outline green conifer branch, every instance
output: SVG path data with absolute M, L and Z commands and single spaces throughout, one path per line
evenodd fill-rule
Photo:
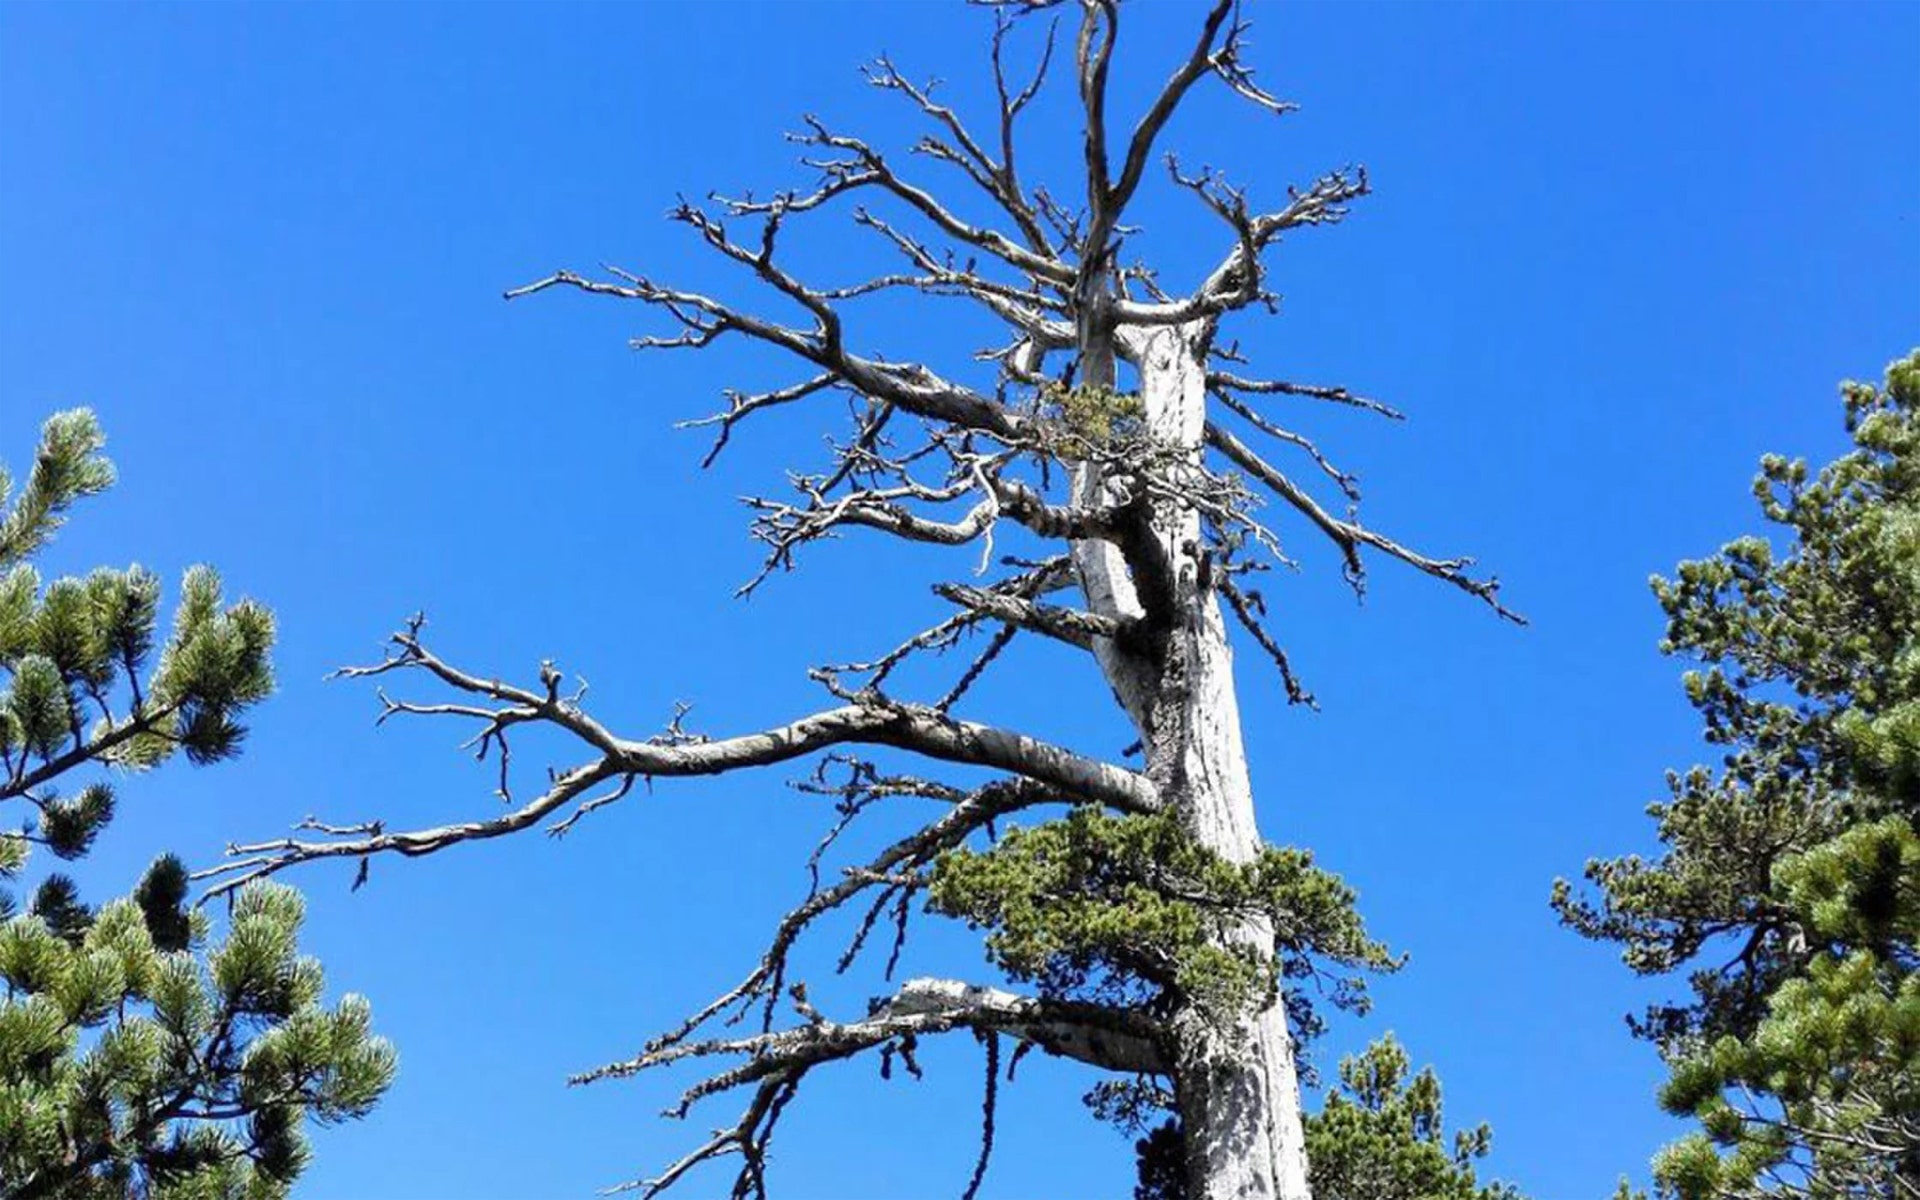
M 125 1196 L 282 1198 L 310 1158 L 302 1124 L 356 1118 L 370 1109 L 392 1080 L 393 1048 L 372 1034 L 366 1001 L 351 995 L 325 1007 L 319 965 L 296 951 L 303 908 L 296 892 L 266 883 L 237 894 L 225 938 L 213 943 L 207 916 L 187 909 L 188 874 L 177 858 L 161 856 L 130 896 L 93 910 L 63 874 L 43 878 L 24 914 L 0 893 L 0 1198 L 98 1200 Z M 158 633 L 160 581 L 140 567 L 43 583 L 27 558 L 52 536 L 75 500 L 103 491 L 114 479 L 98 424 L 85 409 L 49 419 L 28 482 L 0 523 L 0 801 L 27 815 L 17 832 L 0 833 L 0 883 L 19 877 L 33 843 L 68 861 L 85 855 L 114 815 L 115 792 L 98 779 L 63 797 L 54 785 L 89 766 L 143 770 L 180 752 L 197 764 L 230 757 L 245 736 L 242 714 L 271 691 L 272 616 L 254 601 L 225 602 L 218 575 L 203 566 L 187 572 L 171 631 Z

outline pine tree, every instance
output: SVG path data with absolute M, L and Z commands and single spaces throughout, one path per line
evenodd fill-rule
M 1644 975 L 1689 970 L 1690 997 L 1652 1007 L 1633 1027 L 1657 1045 L 1672 1070 L 1661 1099 L 1670 1112 L 1698 1117 L 1702 1130 L 1664 1151 L 1655 1164 L 1660 1186 L 1682 1200 L 1722 1197 L 1920 1197 L 1920 788 L 1920 352 L 1889 367 L 1883 387 L 1851 382 L 1841 388 L 1854 449 L 1813 475 L 1804 462 L 1768 456 L 1754 485 L 1763 515 L 1787 544 L 1747 536 L 1653 584 L 1669 623 L 1663 650 L 1698 661 L 1684 682 L 1711 744 L 1725 749 L 1723 764 L 1670 775 L 1671 798 L 1651 807 L 1664 848 L 1660 857 L 1594 860 L 1585 872 L 1597 896 L 1560 884 L 1555 899 L 1565 921 L 1582 935 L 1622 943 L 1627 964 Z
M 259 884 L 236 894 L 225 938 L 211 945 L 208 916 L 185 905 L 190 882 L 181 861 L 168 854 L 155 861 L 133 893 L 93 911 L 64 874 L 46 875 L 23 912 L 8 890 L 0 896 L 0 1197 L 72 1200 L 140 1195 L 164 1199 L 281 1197 L 308 1159 L 301 1123 L 357 1117 L 370 1109 L 393 1076 L 393 1051 L 369 1031 L 369 1006 L 356 995 L 325 1008 L 320 965 L 296 952 L 303 902 L 283 884 Z M 90 767 L 148 770 L 178 753 L 199 765 L 237 754 L 245 735 L 243 713 L 271 691 L 272 615 L 252 600 L 226 604 L 217 575 L 202 566 L 187 572 L 170 632 L 159 636 L 159 578 L 138 566 L 43 583 L 30 561 L 61 526 L 75 501 L 103 492 L 115 478 L 93 414 L 75 409 L 48 419 L 34 463 L 17 498 L 0 470 L 0 702 L 0 802 L 26 814 L 18 831 L 0 832 L 0 883 L 19 878 L 35 845 L 64 861 L 84 856 L 115 812 L 114 786 L 97 778 L 64 796 L 58 788 Z
M 1312 401 L 1394 418 L 1393 410 L 1342 388 L 1246 376 L 1222 321 L 1273 307 L 1264 258 L 1288 235 L 1339 222 L 1368 188 L 1364 171 L 1346 167 L 1278 195 L 1269 209 L 1213 171 L 1168 173 L 1221 236 L 1217 266 L 1179 296 L 1148 265 L 1123 258 L 1133 202 L 1162 158 L 1162 134 L 1193 89 L 1211 80 L 1271 116 L 1292 108 L 1259 86 L 1244 61 L 1246 27 L 1233 0 L 1213 0 L 1169 79 L 1126 129 L 1111 110 L 1109 80 L 1124 19 L 1118 0 L 1023 0 L 995 4 L 990 62 L 997 104 L 981 134 L 933 92 L 882 58 L 866 76 L 926 122 L 917 157 L 951 171 L 966 196 L 952 203 L 910 178 L 902 159 L 812 117 L 793 137 L 818 179 L 800 190 L 679 205 L 672 214 L 703 246 L 762 284 L 775 307 L 761 312 L 622 270 L 598 279 L 563 270 L 508 295 L 568 289 L 625 301 L 656 314 L 666 331 L 637 339 L 640 348 L 707 348 L 727 338 L 770 350 L 802 372 L 789 387 L 728 395 L 713 453 L 771 408 L 842 397 L 853 424 L 820 471 L 792 475 L 794 496 L 748 500 L 767 558 L 751 592 L 827 538 L 858 534 L 961 549 L 972 579 L 933 587 L 948 614 L 875 658 L 815 670 L 828 707 L 773 729 L 718 738 L 690 731 L 677 714 L 660 733 L 624 736 L 604 725 L 550 661 L 525 685 L 442 658 L 417 619 L 394 636 L 387 659 L 344 674 L 418 679 L 432 699 L 386 698 L 387 714 L 472 720 L 510 810 L 430 829 L 365 818 L 238 848 L 229 887 L 317 859 L 423 855 L 544 825 L 558 835 L 645 783 L 824 757 L 802 789 L 833 802 L 831 831 L 810 865 L 815 882 L 743 980 L 632 1058 L 583 1075 L 588 1082 L 700 1059 L 716 1072 L 686 1092 L 675 1114 L 723 1091 L 747 1096 L 740 1117 L 636 1189 L 653 1196 L 713 1159 L 737 1161 L 734 1195 L 764 1195 L 768 1139 L 810 1071 L 870 1051 L 912 1073 L 922 1038 L 963 1029 L 982 1041 L 989 1074 L 977 1192 L 991 1147 L 997 1080 L 1026 1049 L 1066 1056 L 1106 1073 L 1090 1099 L 1119 1117 L 1169 1105 L 1179 1177 L 1193 1200 L 1305 1199 L 1311 1192 L 1296 1047 L 1325 1018 L 1309 1000 L 1362 1007 L 1364 974 L 1399 962 L 1363 929 L 1350 890 L 1300 848 L 1266 845 L 1258 833 L 1238 714 L 1229 630 L 1276 668 L 1291 700 L 1308 701 L 1271 624 L 1256 576 L 1286 558 L 1263 504 L 1329 541 L 1356 589 L 1369 560 L 1396 560 L 1509 614 L 1466 559 L 1425 557 L 1359 521 L 1355 483 L 1277 415 L 1277 406 Z M 1109 686 L 1138 761 L 1110 762 L 967 716 L 983 673 L 1007 668 L 1021 639 L 1064 645 Z M 830 1018 L 807 987 L 799 943 L 836 914 L 853 923 L 841 971 L 879 942 L 891 977 L 916 907 L 977 927 L 1006 988 L 947 979 L 911 978 L 857 1016 Z M 852 324 L 864 305 L 953 297 L 1004 325 L 975 386 L 909 354 L 868 354 Z M 855 282 L 808 283 L 789 264 L 795 229 L 849 205 L 854 227 L 903 260 L 899 272 Z M 1060 60 L 1079 99 L 1083 153 L 1061 184 L 1035 184 L 1018 126 Z M 842 830 L 877 808 L 930 812 L 908 835 L 828 879 L 821 867 Z M 507 743 L 541 727 L 579 752 L 517 790 Z M 895 764 L 901 759 L 984 768 L 987 780 L 962 787 Z M 1062 49 L 1034 27 L 1060 9 L 1078 26 Z M 1011 65 L 1022 29 L 1042 40 L 1020 72 Z M 967 666 L 942 679 L 939 655 L 970 646 Z M 1261 438 L 1300 460 L 1300 472 L 1268 460 Z
M 1474 1164 L 1491 1152 L 1492 1130 L 1486 1123 L 1447 1136 L 1444 1126 L 1441 1083 L 1430 1067 L 1411 1075 L 1408 1054 L 1390 1034 L 1339 1065 L 1340 1089 L 1329 1096 L 1322 1110 L 1307 1119 L 1307 1141 L 1315 1196 L 1320 1200 L 1520 1200 L 1520 1193 L 1507 1184 L 1480 1184 Z

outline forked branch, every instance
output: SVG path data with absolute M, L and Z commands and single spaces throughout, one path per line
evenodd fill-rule
M 549 774 L 549 786 L 534 799 L 507 813 L 491 818 L 407 831 L 391 831 L 376 825 L 352 826 L 349 835 L 312 840 L 285 838 L 229 847 L 231 861 L 197 873 L 196 878 L 222 878 L 208 895 L 218 895 L 303 862 L 328 857 L 365 858 L 378 854 L 427 855 L 464 842 L 490 839 L 527 829 L 576 802 L 591 811 L 618 797 L 587 795 L 608 782 L 623 797 L 635 779 L 705 776 L 779 764 L 841 746 L 887 746 L 938 761 L 1000 769 L 1071 798 L 1134 813 L 1156 812 L 1161 803 L 1155 786 L 1140 774 L 1013 731 L 957 719 L 935 707 L 899 701 L 870 688 L 843 694 L 850 702 L 764 731 L 724 738 L 676 736 L 629 739 L 615 735 L 559 690 L 560 674 L 549 665 L 543 667 L 538 691 L 466 672 L 442 659 L 423 644 L 419 619 L 391 639 L 396 651 L 380 663 L 340 671 L 347 677 L 369 677 L 404 671 L 426 673 L 453 691 L 482 701 L 426 704 L 387 700 L 385 713 L 478 721 L 483 754 L 490 743 L 505 755 L 510 730 L 529 724 L 560 730 L 596 753 L 590 760 Z
M 1474 562 L 1471 558 L 1433 559 L 1418 553 L 1354 521 L 1342 520 L 1327 512 L 1317 501 L 1229 432 L 1210 422 L 1206 427 L 1207 443 L 1307 518 L 1341 549 L 1349 581 L 1356 587 L 1364 586 L 1365 569 L 1362 548 L 1374 550 L 1452 585 L 1482 600 L 1503 618 L 1524 625 L 1527 619 L 1503 606 L 1496 596 L 1500 585 L 1496 578 L 1478 579 L 1467 572 Z

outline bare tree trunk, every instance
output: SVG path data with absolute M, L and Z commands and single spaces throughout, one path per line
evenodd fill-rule
M 1173 1075 L 1184 1123 L 1191 1195 L 1197 1200 L 1239 1200 L 1256 1197 L 1278 1200 L 1308 1200 L 1309 1191 L 1298 1079 L 1284 1008 L 1276 992 L 1275 1002 L 1224 1027 L 1217 1016 L 1187 1010 L 1175 1017 L 1176 1052 Z M 1219 607 L 1210 592 L 1197 595 L 1190 627 L 1181 633 L 1192 672 L 1180 718 L 1186 770 L 1177 808 L 1198 842 L 1231 860 L 1246 861 L 1259 849 L 1228 644 Z M 1269 954 L 1273 951 L 1273 932 L 1267 920 L 1245 922 L 1232 936 Z
M 1190 505 L 1167 503 L 1154 512 L 1154 529 L 1173 568 L 1173 617 L 1151 658 L 1110 644 L 1096 647 L 1109 684 L 1139 727 L 1151 777 L 1199 843 L 1232 861 L 1249 861 L 1260 849 L 1226 630 L 1205 559 L 1198 514 Z M 1173 1019 L 1175 1057 L 1172 1071 L 1185 1133 L 1190 1193 L 1194 1200 L 1310 1200 L 1298 1078 L 1283 1006 L 1276 995 L 1274 1003 L 1228 1022 L 1190 1005 Z M 1138 366 L 1144 417 L 1157 436 L 1189 448 L 1198 464 L 1205 428 L 1205 360 L 1212 327 L 1208 321 L 1155 329 L 1128 346 Z M 1116 617 L 1138 617 L 1144 610 L 1118 548 L 1103 541 L 1078 544 L 1075 560 L 1092 610 Z M 1112 349 L 1095 335 L 1083 336 L 1082 379 L 1091 386 L 1113 387 Z M 1230 936 L 1270 954 L 1275 946 L 1269 922 L 1248 921 Z M 1075 483 L 1081 503 L 1100 499 L 1101 480 L 1085 469 Z

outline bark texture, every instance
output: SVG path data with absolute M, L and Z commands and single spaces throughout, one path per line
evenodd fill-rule
M 1147 773 L 1197 842 L 1232 862 L 1251 861 L 1261 846 L 1241 729 L 1231 650 L 1196 509 L 1169 501 L 1152 513 L 1153 530 L 1172 569 L 1171 610 L 1159 616 L 1158 635 L 1144 652 L 1106 644 L 1098 657 L 1115 694 L 1135 720 L 1148 760 Z M 1283 1005 L 1275 1001 L 1228 1024 L 1190 1004 L 1172 1018 L 1172 1076 L 1186 1135 L 1190 1195 L 1208 1200 L 1306 1200 L 1310 1197 L 1297 1068 Z M 1155 328 L 1129 348 L 1137 368 L 1144 419 L 1149 429 L 1201 462 L 1206 421 L 1206 359 L 1213 331 L 1211 320 Z M 1124 620 L 1147 615 L 1117 550 L 1108 543 L 1081 543 L 1075 551 L 1092 611 Z M 1098 334 L 1088 334 L 1082 361 L 1092 379 L 1112 387 L 1113 365 L 1096 357 L 1112 343 Z M 1230 936 L 1269 954 L 1274 948 L 1273 930 L 1265 920 L 1248 920 Z M 1077 486 L 1083 501 L 1097 493 L 1097 472 L 1086 470 Z

